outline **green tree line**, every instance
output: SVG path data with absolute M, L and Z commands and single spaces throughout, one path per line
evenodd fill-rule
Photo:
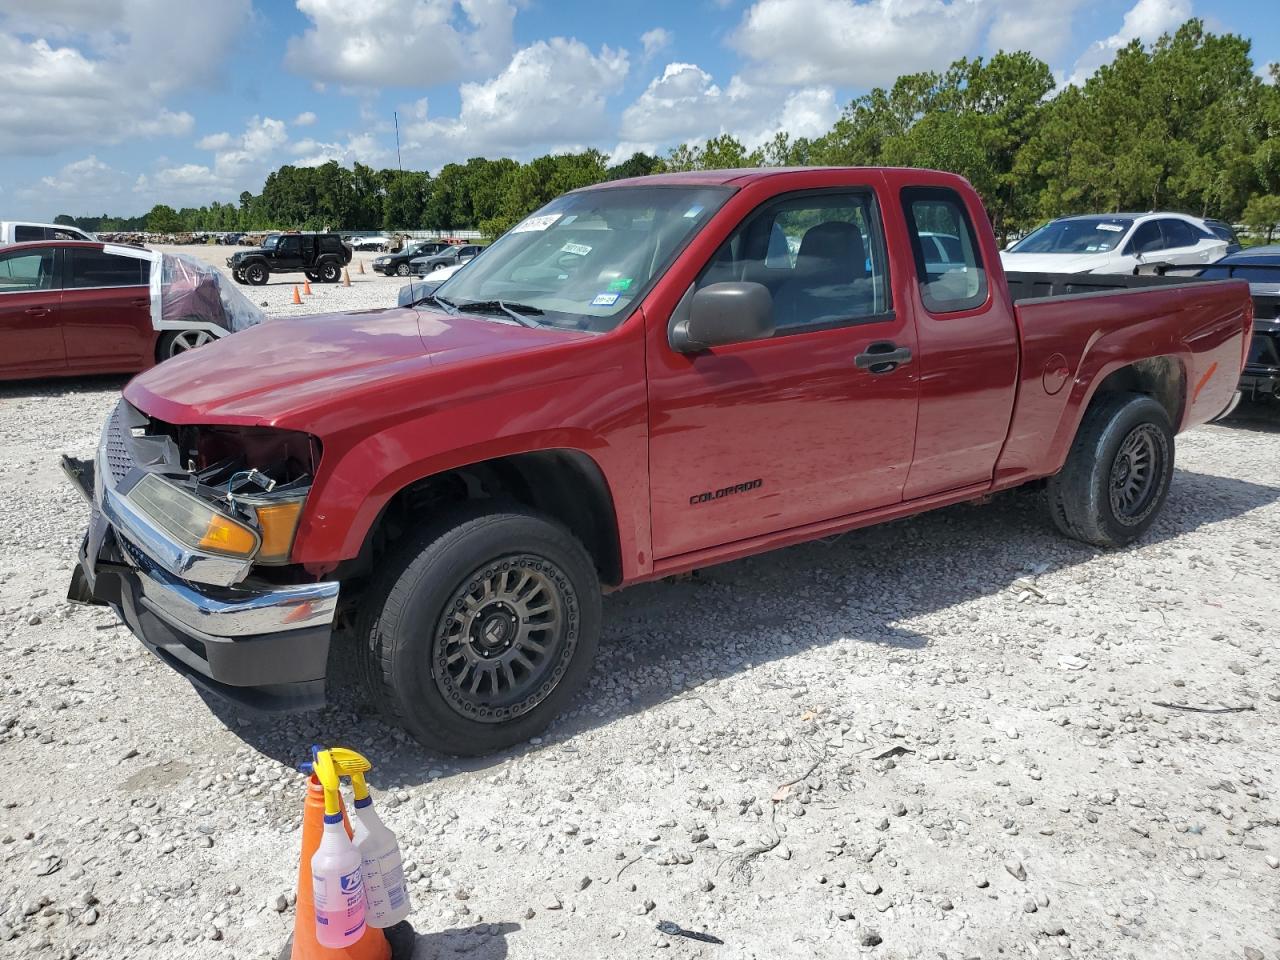
M 956 61 L 945 71 L 907 74 L 850 102 L 832 128 L 817 138 L 793 138 L 784 131 L 753 151 L 729 134 L 675 147 L 664 159 L 640 153 L 612 167 L 598 150 L 538 157 L 528 162 L 479 158 L 445 165 L 436 175 L 328 163 L 315 167 L 284 166 L 269 175 L 260 194 L 242 193 L 240 202 L 177 210 L 161 205 L 137 219 L 75 218 L 74 222 L 90 230 L 147 229 L 162 231 L 300 229 L 478 229 L 493 237 L 565 190 L 611 179 L 660 172 L 764 166 L 848 165 L 929 167 L 957 172 L 970 180 L 984 199 L 994 228 L 1002 238 L 1056 216 L 1082 212 L 1167 209 L 1247 223 L 1269 237 L 1280 215 L 1280 68 L 1272 64 L 1270 84 L 1257 75 L 1247 38 L 1212 33 L 1194 18 L 1150 45 L 1132 41 L 1083 83 L 1057 91 L 1049 66 L 1024 51 Z

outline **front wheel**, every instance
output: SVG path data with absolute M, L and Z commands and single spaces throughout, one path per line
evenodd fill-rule
M 266 266 L 260 263 L 255 263 L 244 269 L 243 273 L 248 283 L 257 286 L 265 285 L 269 277 L 269 272 Z
M 585 678 L 596 650 L 601 620 L 601 589 L 592 559 L 577 539 L 549 518 L 514 507 L 496 511 L 469 509 L 440 524 L 403 548 L 364 598 L 357 628 L 366 683 L 379 707 L 427 747 L 455 755 L 482 755 L 517 744 L 542 731 L 565 706 Z
M 397 267 L 396 272 L 399 277 L 407 277 L 410 273 L 410 265 L 406 262 L 404 263 L 400 263 Z
M 321 274 L 317 271 L 311 270 L 307 270 L 303 273 L 310 282 L 321 282 Z
M 1175 435 L 1164 407 L 1149 396 L 1119 392 L 1096 399 L 1085 414 L 1063 469 L 1048 481 L 1048 494 L 1054 522 L 1066 536 L 1099 546 L 1120 547 L 1135 541 L 1153 524 L 1168 495 L 1174 468 Z

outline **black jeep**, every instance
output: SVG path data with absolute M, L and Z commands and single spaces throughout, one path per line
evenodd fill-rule
M 267 235 L 261 247 L 237 252 L 227 259 L 227 264 L 237 282 L 258 285 L 264 285 L 272 273 L 302 272 L 311 281 L 334 283 L 341 279 L 342 269 L 351 261 L 352 251 L 336 233 L 285 233 Z

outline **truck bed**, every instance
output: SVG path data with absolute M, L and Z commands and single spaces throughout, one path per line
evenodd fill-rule
M 1150 357 L 1150 364 L 1178 364 L 1186 399 L 1171 415 L 1176 431 L 1212 420 L 1233 401 L 1244 356 L 1246 298 L 1244 281 L 1200 281 L 1187 277 L 1071 274 L 1009 273 L 1006 277 L 1015 309 L 1022 354 L 1018 393 L 1008 439 L 997 468 L 997 484 L 1019 482 L 1061 467 L 1092 390 L 1110 374 L 1130 364 L 1133 356 Z

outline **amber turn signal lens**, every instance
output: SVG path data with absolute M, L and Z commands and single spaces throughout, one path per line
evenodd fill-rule
M 256 560 L 261 563 L 287 563 L 304 503 L 301 499 L 269 504 L 259 504 L 255 508 L 261 535 L 261 547 Z
M 224 554 L 247 557 L 252 555 L 256 546 L 254 533 L 245 527 L 218 514 L 213 514 L 210 519 L 208 526 L 198 545 L 202 549 Z

